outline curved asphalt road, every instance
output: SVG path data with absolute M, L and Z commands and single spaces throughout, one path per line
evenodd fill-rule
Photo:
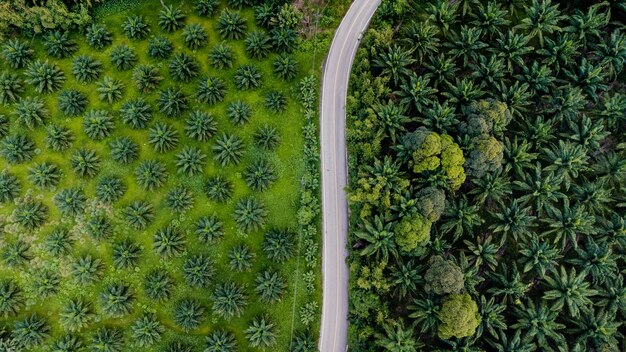
M 321 162 L 322 179 L 323 259 L 323 305 L 319 346 L 320 352 L 343 352 L 347 350 L 348 304 L 348 268 L 346 263 L 347 251 L 348 211 L 345 189 L 347 184 L 347 155 L 345 139 L 346 112 L 345 110 L 349 77 L 354 58 L 362 33 L 367 27 L 370 20 L 381 0 L 354 0 L 348 12 L 336 32 L 325 65 L 323 76 L 320 112 Z

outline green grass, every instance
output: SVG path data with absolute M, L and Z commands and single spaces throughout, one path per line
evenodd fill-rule
M 31 251 L 34 258 L 26 267 L 11 269 L 0 263 L 0 278 L 14 277 L 27 294 L 27 308 L 20 311 L 19 319 L 36 311 L 51 324 L 51 341 L 65 333 L 56 322 L 60 308 L 71 298 L 83 297 L 94 303 L 95 310 L 100 313 L 99 292 L 109 283 L 120 280 L 130 284 L 137 294 L 134 312 L 122 318 L 108 318 L 103 315 L 79 335 L 87 337 L 100 326 L 127 326 L 144 312 L 155 312 L 167 329 L 159 345 L 141 350 L 158 351 L 173 339 L 182 337 L 198 347 L 203 346 L 203 336 L 217 328 L 225 328 L 235 334 L 240 351 L 250 348 L 243 332 L 254 316 L 265 313 L 278 325 L 276 351 L 287 351 L 291 336 L 292 308 L 296 266 L 295 256 L 285 264 L 272 263 L 261 250 L 264 231 L 272 227 L 297 229 L 296 214 L 299 196 L 299 180 L 304 164 L 302 159 L 304 118 L 295 97 L 297 81 L 305 75 L 303 71 L 291 84 L 279 80 L 272 74 L 272 64 L 275 54 L 262 61 L 247 59 L 243 40 L 227 42 L 235 49 L 236 59 L 233 69 L 216 70 L 209 66 L 207 56 L 210 49 L 221 40 L 215 30 L 217 12 L 213 19 L 195 17 L 190 2 L 180 2 L 187 16 L 186 23 L 200 23 L 209 33 L 208 46 L 193 52 L 183 46 L 181 29 L 171 34 L 162 32 L 157 24 L 158 2 L 140 2 L 112 1 L 96 11 L 95 21 L 104 23 L 114 34 L 114 44 L 99 52 L 88 46 L 82 34 L 72 35 L 80 47 L 76 55 L 84 54 L 95 57 L 103 63 L 104 71 L 101 77 L 108 76 L 121 80 L 126 86 L 122 100 L 109 106 L 98 99 L 94 83 L 82 84 L 75 81 L 71 72 L 71 59 L 48 59 L 61 67 L 67 79 L 62 89 L 75 89 L 88 94 L 89 102 L 87 109 L 105 109 L 113 111 L 116 118 L 116 128 L 112 136 L 96 143 L 82 133 L 82 117 L 66 118 L 58 110 L 55 94 L 42 95 L 52 116 L 48 122 L 70 127 L 76 137 L 71 150 L 57 154 L 44 147 L 45 129 L 26 130 L 12 123 L 10 134 L 21 132 L 28 134 L 37 144 L 38 153 L 32 161 L 25 164 L 9 165 L 2 159 L 0 165 L 18 177 L 22 184 L 22 196 L 29 192 L 49 206 L 50 218 L 44 227 L 29 233 L 8 223 L 14 205 L 2 205 L 0 215 L 8 222 L 0 238 L 0 245 L 20 238 L 32 244 Z M 110 63 L 109 54 L 117 45 L 124 44 L 133 48 L 138 56 L 138 64 L 151 63 L 156 65 L 165 79 L 159 87 L 180 86 L 191 98 L 197 83 L 181 84 L 170 81 L 166 61 L 154 61 L 147 56 L 148 39 L 133 42 L 121 33 L 121 22 L 133 12 L 146 16 L 153 34 L 165 35 L 174 42 L 174 52 L 186 52 L 195 56 L 201 66 L 202 75 L 221 77 L 228 85 L 225 101 L 210 107 L 190 100 L 190 111 L 197 109 L 212 113 L 218 123 L 218 133 L 232 133 L 244 139 L 246 147 L 245 156 L 237 166 L 220 167 L 213 159 L 211 148 L 215 139 L 203 143 L 188 139 L 184 134 L 185 115 L 177 120 L 159 114 L 155 102 L 159 91 L 144 95 L 135 90 L 130 71 L 118 72 Z M 228 322 L 211 315 L 211 301 L 209 297 L 215 284 L 206 289 L 192 289 L 184 283 L 181 270 L 184 259 L 197 254 L 207 254 L 214 260 L 216 269 L 213 283 L 231 280 L 244 285 L 248 296 L 248 305 L 243 315 Z M 142 95 L 153 106 L 154 114 L 152 122 L 163 121 L 176 127 L 181 140 L 175 150 L 164 154 L 156 153 L 147 143 L 147 130 L 129 130 L 119 119 L 117 112 L 123 102 Z M 90 200 L 89 209 L 104 211 L 114 222 L 115 230 L 113 239 L 96 241 L 80 231 L 84 216 L 69 218 L 60 215 L 51 198 L 59 191 L 69 187 L 82 187 Z M 264 229 L 247 234 L 237 230 L 232 214 L 236 200 L 253 195 L 265 204 L 269 214 Z M 68 276 L 67 268 L 71 258 L 88 252 L 106 263 L 105 277 L 95 285 L 86 287 L 75 284 Z M 256 273 L 268 267 L 276 268 L 285 276 L 289 285 L 281 301 L 272 305 L 261 304 L 253 290 Z M 167 260 L 159 258 L 152 248 L 152 237 L 156 230 L 172 223 L 185 232 L 187 250 L 182 256 Z M 206 308 L 205 321 L 199 329 L 186 333 L 176 326 L 172 319 L 172 306 L 179 298 L 194 297 L 200 300 Z M 154 268 L 165 268 L 177 281 L 173 297 L 163 304 L 152 301 L 143 294 L 143 276 Z M 242 172 L 250 162 L 263 157 L 275 166 L 278 179 L 267 192 L 253 193 L 244 182 Z M 147 159 L 156 159 L 167 164 L 169 176 L 165 186 L 155 191 L 147 192 L 138 186 L 133 173 L 139 163 Z M 144 231 L 131 230 L 119 216 L 119 209 L 134 200 L 147 200 L 156 208 L 155 221 Z M 33 188 L 26 177 L 28 169 L 34 162 L 50 161 L 62 166 L 63 174 L 61 182 L 55 189 L 43 191 Z M 100 171 L 93 180 L 78 179 L 70 169 L 69 158 L 72 151 L 84 146 L 95 149 L 102 160 Z M 111 263 L 111 243 L 128 237 L 141 244 L 143 250 L 139 266 L 129 270 L 115 270 Z M 49 266 L 63 275 L 59 293 L 48 299 L 39 299 L 30 287 L 32 269 Z M 51 257 L 42 247 L 42 238 L 58 225 L 73 228 L 73 235 L 77 240 L 70 255 L 65 257 Z M 177 174 L 174 157 L 186 145 L 197 146 L 208 156 L 203 175 L 190 177 Z M 123 178 L 128 189 L 124 196 L 111 207 L 93 202 L 97 180 L 110 175 L 117 175 Z M 214 244 L 208 245 L 199 242 L 191 229 L 196 219 L 215 213 L 224 224 L 225 237 Z M 117 136 L 128 136 L 138 142 L 141 148 L 139 159 L 129 165 L 121 165 L 110 160 L 108 143 Z M 225 204 L 210 202 L 202 190 L 203 183 L 210 175 L 225 175 L 236 186 L 233 198 Z M 182 215 L 175 215 L 163 204 L 166 191 L 178 185 L 184 185 L 194 192 L 194 207 Z M 253 63 L 263 72 L 263 87 L 252 91 L 238 91 L 233 84 L 234 71 L 243 63 Z M 253 270 L 248 273 L 234 273 L 229 269 L 227 252 L 239 243 L 247 243 L 256 255 Z M 252 135 L 256 128 L 266 124 L 276 127 L 281 135 L 281 144 L 275 152 L 264 152 L 253 145 Z M 234 126 L 225 115 L 229 102 L 242 99 L 253 106 L 253 116 L 245 126 Z M 264 94 L 271 89 L 282 91 L 289 98 L 286 111 L 278 115 L 264 108 Z M 38 39 L 31 42 L 38 58 L 45 59 L 46 53 Z M 256 29 L 252 9 L 243 10 L 250 31 Z M 302 71 L 309 66 L 309 53 L 298 53 L 297 57 Z M 307 302 L 307 292 L 299 282 L 297 302 Z M 126 344 L 125 351 L 137 351 L 136 347 L 129 341 L 129 332 L 125 331 Z M 0 114 L 10 115 L 12 106 L 0 106 Z M 0 318 L 0 325 L 11 325 L 12 318 Z M 29 85 L 23 96 L 36 94 Z M 47 351 L 45 344 L 32 351 Z M 303 328 L 296 317 L 296 329 Z

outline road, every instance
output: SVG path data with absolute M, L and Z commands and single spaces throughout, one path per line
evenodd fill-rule
M 346 114 L 345 110 L 349 78 L 353 61 L 362 34 L 366 29 L 381 0 L 355 0 L 336 31 L 325 65 L 323 76 L 320 112 L 322 190 L 323 246 L 322 262 L 323 288 L 323 302 L 319 346 L 320 352 L 343 352 L 347 350 L 348 306 L 348 268 L 346 262 L 347 255 L 348 209 L 345 191 L 347 183 L 347 155 L 345 134 L 346 126 Z

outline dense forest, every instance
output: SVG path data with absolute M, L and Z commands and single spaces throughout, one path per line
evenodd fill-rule
M 350 239 L 350 349 L 356 351 L 625 351 L 626 286 L 624 282 L 626 232 L 626 94 L 624 66 L 626 59 L 626 1 L 553 1 L 549 0 L 479 1 L 405 1 L 384 1 L 362 41 L 352 75 L 348 108 L 351 224 Z

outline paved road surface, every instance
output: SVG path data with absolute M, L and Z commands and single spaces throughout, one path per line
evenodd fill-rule
M 343 352 L 347 350 L 348 268 L 346 264 L 347 248 L 348 212 L 346 196 L 344 190 L 347 183 L 347 163 L 345 137 L 345 126 L 346 114 L 345 110 L 348 82 L 352 64 L 362 34 L 381 0 L 355 0 L 336 32 L 326 61 L 322 85 L 322 95 L 320 111 L 322 184 L 323 238 L 323 305 L 319 347 L 320 352 Z

